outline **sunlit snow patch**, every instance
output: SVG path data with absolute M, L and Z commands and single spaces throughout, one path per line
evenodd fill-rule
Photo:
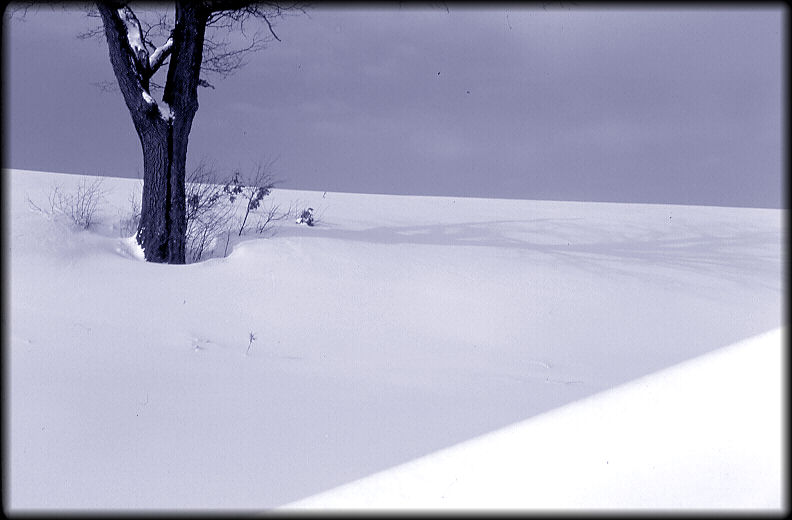
M 287 509 L 427 508 L 589 509 L 606 508 L 744 508 L 780 510 L 783 503 L 783 449 L 781 415 L 782 403 L 783 329 L 779 328 L 528 420 L 527 420 L 283 507 Z
M 143 248 L 138 243 L 134 235 L 128 238 L 120 239 L 116 251 L 121 254 L 141 261 L 145 260 Z

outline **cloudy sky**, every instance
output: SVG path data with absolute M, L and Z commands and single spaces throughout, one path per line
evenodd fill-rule
M 767 207 L 782 207 L 783 127 L 783 9 L 546 9 L 510 5 L 479 9 L 449 4 L 449 9 L 316 9 L 280 22 L 275 29 L 282 40 L 249 57 L 247 66 L 228 79 L 213 81 L 217 89 L 200 89 L 199 108 L 190 142 L 188 168 L 204 157 L 225 172 L 275 158 L 274 173 L 286 188 L 357 192 Z M 114 79 L 105 43 L 101 39 L 78 40 L 75 35 L 97 24 L 81 12 L 41 9 L 4 25 L 4 167 L 135 177 L 142 173 L 141 149 L 120 92 L 104 92 L 93 84 Z

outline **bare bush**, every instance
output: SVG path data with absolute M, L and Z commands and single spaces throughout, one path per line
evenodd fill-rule
M 186 184 L 187 250 L 188 262 L 198 262 L 208 251 L 214 251 L 226 257 L 231 239 L 232 228 L 236 236 L 240 237 L 246 232 L 253 213 L 258 213 L 259 217 L 254 227 L 256 233 L 263 235 L 273 231 L 273 224 L 291 216 L 291 206 L 286 212 L 282 212 L 279 204 L 264 205 L 263 199 L 270 194 L 276 183 L 269 172 L 272 162 L 258 165 L 247 178 L 243 177 L 239 170 L 234 171 L 230 179 L 221 186 L 215 183 L 218 176 L 214 167 L 203 161 L 188 175 Z M 237 202 L 244 202 L 244 212 L 238 220 L 234 220 L 238 210 Z
M 227 225 L 233 214 L 231 206 L 224 205 L 204 213 L 190 222 L 187 232 L 187 248 L 192 262 L 196 262 L 200 260 L 205 252 L 211 249 L 217 242 L 218 238 L 228 229 Z
M 48 217 L 52 216 L 51 215 L 51 214 L 42 208 L 32 200 L 28 194 L 26 194 L 26 197 L 27 203 L 29 207 L 32 211 L 38 212 Z
M 221 188 L 217 184 L 215 180 L 215 170 L 213 166 L 209 165 L 204 161 L 201 161 L 195 169 L 187 175 L 186 182 L 186 217 L 188 223 L 222 203 L 221 199 L 223 195 Z
M 217 240 L 218 236 L 227 230 L 233 214 L 233 206 L 226 203 L 223 187 L 215 183 L 215 172 L 213 167 L 203 161 L 187 176 L 186 185 L 186 214 L 187 222 L 186 245 L 190 261 L 195 262 L 199 261 L 203 255 Z
M 248 178 L 249 180 L 240 178 L 240 172 L 236 171 L 232 179 L 223 188 L 224 192 L 229 195 L 229 200 L 233 203 L 237 197 L 245 201 L 245 212 L 238 233 L 238 237 L 243 234 L 247 221 L 251 211 L 256 211 L 261 205 L 263 198 L 269 195 L 276 184 L 270 172 L 273 161 L 263 164 L 259 163 L 256 167 L 255 170 Z
M 129 196 L 128 199 L 130 206 L 127 212 L 123 215 L 119 210 L 119 232 L 120 236 L 125 238 L 134 235 L 137 231 L 141 217 L 141 197 L 137 186 Z
M 75 192 L 67 192 L 59 185 L 54 185 L 48 196 L 49 210 L 44 209 L 34 203 L 28 197 L 28 203 L 31 208 L 44 214 L 51 218 L 65 218 L 81 229 L 89 229 L 95 220 L 99 204 L 105 200 L 106 191 L 102 187 L 104 179 L 98 178 L 90 182 L 83 177 L 79 183 Z
M 292 213 L 292 209 L 291 206 L 284 211 L 281 211 L 279 204 L 272 204 L 265 210 L 264 210 L 256 224 L 255 229 L 256 233 L 261 235 L 270 234 L 274 234 L 274 225 L 275 223 L 289 218 Z

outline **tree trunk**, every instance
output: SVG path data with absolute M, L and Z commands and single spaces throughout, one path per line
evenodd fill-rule
M 138 243 L 143 247 L 145 259 L 154 262 L 178 264 L 185 264 L 184 231 L 178 222 L 179 218 L 178 205 L 182 210 L 181 220 L 184 220 L 184 182 L 181 183 L 181 191 L 174 183 L 175 158 L 173 151 L 173 125 L 165 122 L 152 121 L 148 128 L 144 128 L 139 134 L 143 152 L 144 166 L 144 177 L 141 218 L 137 235 Z M 184 172 L 184 164 L 180 169 Z
M 98 2 L 97 6 L 103 21 L 112 66 L 142 146 L 144 165 L 144 181 L 140 224 L 137 233 L 137 240 L 144 250 L 145 260 L 153 262 L 179 264 L 185 263 L 186 226 L 185 176 L 188 138 L 195 114 L 198 108 L 197 91 L 202 55 L 207 14 L 191 2 L 176 2 L 176 22 L 172 36 L 173 41 L 170 51 L 170 63 L 163 98 L 164 111 L 149 94 L 149 80 L 155 71 L 149 61 L 148 51 L 134 45 L 135 37 L 129 38 L 129 31 L 136 31 L 134 15 L 115 4 Z
M 187 225 L 186 218 L 186 196 L 185 191 L 186 163 L 188 140 L 194 118 L 199 106 L 197 93 L 208 13 L 198 8 L 195 2 L 187 2 L 176 1 L 176 23 L 174 33 L 174 51 L 172 55 L 162 100 L 170 105 L 175 115 L 172 121 L 172 154 L 170 182 L 171 204 L 169 208 L 171 226 L 169 248 L 169 253 L 182 259 L 177 263 L 184 263 Z

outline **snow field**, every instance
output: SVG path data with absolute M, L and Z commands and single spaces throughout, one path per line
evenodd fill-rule
M 322 221 L 313 229 L 286 221 L 273 238 L 235 242 L 229 255 L 181 267 L 143 263 L 134 242 L 118 234 L 119 215 L 139 180 L 106 178 L 108 194 L 96 227 L 78 232 L 29 208 L 26 197 L 44 203 L 53 182 L 74 188 L 80 176 L 8 170 L 9 322 L 7 341 L 10 497 L 11 509 L 264 509 L 284 505 L 523 421 L 741 340 L 781 327 L 783 211 L 734 208 L 391 196 L 275 190 L 271 198 L 285 206 L 298 199 L 315 208 Z M 625 415 L 618 427 L 629 431 L 633 419 Z M 741 503 L 765 507 L 767 496 Z M 689 504 L 670 494 L 665 505 Z M 251 331 L 257 338 L 246 354 Z

